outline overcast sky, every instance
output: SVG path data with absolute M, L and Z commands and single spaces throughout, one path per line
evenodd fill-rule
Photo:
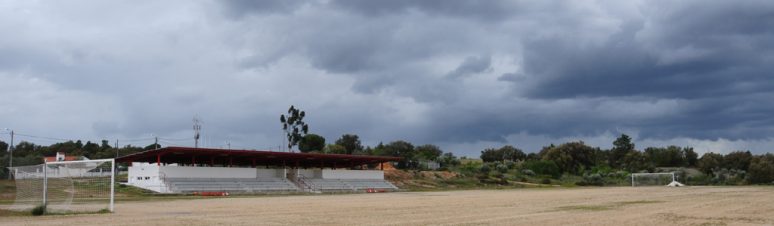
M 669 145 L 694 146 L 699 153 L 749 150 L 759 153 L 774 151 L 774 1 L 617 1 L 473 1 L 425 0 L 357 1 L 353 0 L 303 1 L 285 0 L 245 1 L 0 1 L 0 126 L 29 136 L 16 138 L 46 145 L 58 141 L 50 138 L 119 141 L 119 145 L 147 145 L 151 136 L 164 137 L 162 145 L 193 145 L 192 119 L 197 114 L 202 120 L 204 146 L 267 149 L 277 150 L 283 136 L 278 117 L 292 104 L 306 111 L 310 130 L 332 142 L 346 132 L 358 134 L 367 146 L 400 139 L 417 144 L 433 143 L 459 155 L 477 156 L 483 148 L 511 144 L 533 153 L 546 144 L 578 140 L 606 149 L 621 132 L 633 136 L 638 148 Z M 1 131 L 0 139 L 8 141 L 7 132 Z

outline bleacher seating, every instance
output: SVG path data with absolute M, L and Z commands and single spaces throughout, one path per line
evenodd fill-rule
M 255 193 L 278 192 L 284 192 L 297 191 L 298 187 L 288 180 L 283 178 L 165 178 L 165 181 L 173 192 L 185 193 L 200 192 L 208 192 L 213 191 L 237 193 Z
M 305 182 L 311 186 L 314 190 L 327 191 L 364 191 L 367 189 L 380 189 L 393 191 L 398 189 L 397 187 L 388 182 L 384 180 L 372 179 L 323 179 L 316 178 L 312 179 L 305 179 Z

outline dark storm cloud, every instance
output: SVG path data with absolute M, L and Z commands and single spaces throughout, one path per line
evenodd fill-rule
M 655 138 L 666 139 L 673 137 L 684 136 L 702 139 L 732 138 L 741 139 L 764 139 L 774 134 L 774 120 L 770 117 L 774 112 L 774 106 L 771 99 L 774 93 L 770 92 L 763 92 L 758 94 L 708 97 L 692 100 L 683 105 L 680 113 L 668 117 L 646 120 L 638 123 L 643 130 L 642 136 Z
M 669 5 L 640 5 L 633 11 L 642 15 L 616 11 L 627 7 L 622 4 L 597 5 L 549 2 L 479 1 L 357 1 L 335 0 L 319 7 L 326 15 L 336 15 L 333 25 L 315 20 L 313 36 L 298 37 L 304 54 L 315 67 L 329 72 L 352 76 L 355 80 L 352 90 L 371 95 L 387 88 L 400 96 L 407 96 L 419 102 L 433 105 L 428 129 L 434 133 L 425 138 L 430 141 L 467 141 L 486 140 L 501 141 L 509 134 L 523 131 L 557 137 L 581 134 L 591 136 L 621 127 L 642 129 L 640 136 L 666 139 L 675 136 L 711 139 L 720 137 L 739 138 L 772 136 L 764 122 L 748 126 L 749 121 L 760 121 L 772 109 L 749 106 L 755 102 L 772 103 L 768 100 L 747 96 L 774 89 L 774 78 L 767 71 L 772 71 L 771 12 L 771 3 L 760 1 L 743 3 L 693 1 Z M 465 86 L 462 82 L 443 78 L 466 78 L 473 74 L 498 70 L 492 63 L 491 53 L 516 54 L 521 68 L 518 72 L 500 73 L 496 81 L 518 85 L 515 91 L 505 96 L 494 95 L 470 97 L 477 87 Z M 441 75 L 413 63 L 452 55 L 463 55 L 460 63 Z M 641 116 L 636 112 L 625 112 L 617 108 L 652 107 L 650 115 Z M 608 31 L 600 22 L 611 18 L 598 19 L 612 14 L 618 24 Z M 548 106 L 539 110 L 513 98 L 531 100 Z M 407 30 L 409 19 L 432 31 Z M 484 104 L 475 109 L 464 108 L 471 99 Z M 679 104 L 666 106 L 658 100 L 678 100 Z M 432 25 L 440 22 L 454 25 L 439 29 Z M 576 99 L 573 104 L 565 105 L 555 100 Z M 540 110 L 562 112 L 566 114 L 543 114 Z M 519 43 L 521 47 L 507 46 L 507 42 Z M 491 37 L 502 37 L 505 43 L 497 42 Z M 471 32 L 470 28 L 484 28 L 478 33 Z M 487 106 L 500 106 L 492 110 Z
M 267 13 L 271 14 L 276 13 L 289 13 L 294 11 L 305 4 L 313 2 L 308 0 L 225 0 L 223 2 L 228 13 L 238 18 L 247 15 L 254 13 Z
M 570 36 L 536 40 L 525 43 L 524 66 L 526 73 L 531 75 L 536 84 L 528 89 L 526 95 L 538 98 L 569 98 L 581 96 L 648 96 L 674 98 L 694 98 L 710 96 L 722 96 L 761 92 L 774 89 L 774 77 L 770 74 L 774 66 L 774 44 L 770 41 L 774 36 L 774 10 L 769 3 L 759 6 L 730 3 L 708 4 L 704 2 L 682 5 L 678 10 L 670 11 L 649 21 L 632 21 L 623 25 L 620 31 L 612 35 L 602 44 L 582 45 Z
M 433 15 L 437 15 L 453 17 L 465 17 L 490 21 L 503 19 L 518 12 L 517 1 L 502 1 L 498 0 L 492 1 L 476 1 L 454 0 L 432 0 L 418 1 L 406 0 L 384 1 L 343 0 L 333 0 L 331 3 L 336 6 L 362 14 L 376 16 L 388 14 L 398 14 L 407 13 L 414 10 Z
M 403 139 L 418 143 L 469 144 L 500 144 L 510 142 L 515 133 L 528 143 L 530 138 L 540 138 L 536 148 L 548 142 L 579 137 L 608 137 L 621 131 L 635 131 L 638 139 L 649 139 L 649 143 L 685 139 L 695 142 L 723 143 L 721 139 L 769 139 L 774 137 L 774 92 L 774 31 L 774 4 L 769 1 L 686 1 L 667 4 L 630 1 L 406 1 L 356 1 L 352 0 L 267 1 L 135 2 L 118 7 L 111 3 L 66 4 L 23 2 L 0 9 L 0 30 L 16 31 L 0 36 L 0 94 L 13 97 L 0 100 L 10 111 L 0 111 L 0 118 L 19 119 L 11 123 L 2 120 L 0 126 L 31 127 L 44 123 L 36 131 L 63 131 L 75 124 L 84 128 L 73 135 L 134 137 L 152 134 L 169 137 L 190 136 L 190 117 L 201 114 L 211 141 L 221 146 L 227 140 L 247 146 L 280 143 L 277 116 L 293 103 L 308 112 L 313 130 L 332 141 L 344 133 L 356 133 L 369 142 Z M 732 141 L 742 149 L 747 140 Z M 82 113 L 77 109 L 97 109 Z M 92 15 L 83 11 L 105 13 Z
M 626 122 L 629 126 L 641 129 L 640 136 L 667 139 L 671 137 L 692 137 L 703 139 L 731 138 L 736 139 L 771 137 L 772 125 L 768 115 L 774 114 L 774 101 L 770 92 L 774 87 L 774 41 L 774 18 L 774 3 L 758 1 L 738 4 L 730 2 L 708 2 L 700 1 L 668 8 L 660 6 L 643 10 L 650 16 L 624 23 L 619 31 L 612 34 L 605 41 L 598 44 L 581 43 L 572 37 L 554 37 L 530 40 L 524 43 L 524 73 L 528 76 L 526 80 L 512 80 L 513 76 L 503 76 L 500 80 L 530 84 L 522 91 L 527 97 L 547 100 L 573 98 L 615 98 L 636 97 L 648 99 L 670 99 L 683 100 L 678 107 L 679 113 L 646 120 Z M 581 130 L 589 131 L 602 125 L 621 125 L 625 122 L 610 120 Z M 587 117 L 580 116 L 576 121 L 588 121 Z

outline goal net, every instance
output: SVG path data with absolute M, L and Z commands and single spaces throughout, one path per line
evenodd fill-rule
M 631 180 L 632 186 L 674 186 L 676 182 L 678 184 L 677 180 L 675 173 L 671 172 L 672 173 L 635 173 L 631 174 Z M 682 187 L 682 184 L 678 185 Z
M 114 159 L 102 159 L 100 160 L 90 160 L 55 162 L 49 162 L 38 165 L 11 167 L 10 171 L 13 175 L 16 188 L 14 203 L 10 208 L 19 211 L 28 210 L 45 204 L 47 212 L 58 213 L 85 213 L 92 212 L 113 211 L 115 174 L 114 175 L 115 163 Z

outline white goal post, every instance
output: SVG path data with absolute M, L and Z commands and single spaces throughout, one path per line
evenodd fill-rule
M 676 181 L 676 176 L 675 172 L 670 172 L 666 173 L 631 173 L 631 183 L 633 187 L 639 185 L 669 185 Z M 649 184 L 643 182 L 648 182 L 652 184 Z
M 49 162 L 38 165 L 11 167 L 9 172 L 13 173 L 16 187 L 16 194 L 12 210 L 27 210 L 40 206 L 45 206 L 47 212 L 73 213 L 81 213 L 114 211 L 116 166 L 114 159 L 100 159 L 96 160 L 89 160 Z

